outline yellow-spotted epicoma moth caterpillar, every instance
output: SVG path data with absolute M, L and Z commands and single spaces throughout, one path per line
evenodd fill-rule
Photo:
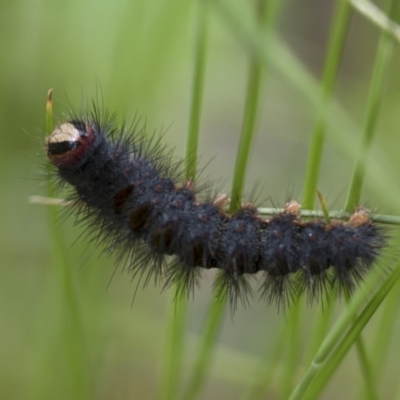
M 77 221 L 88 225 L 90 234 L 100 238 L 110 252 L 116 252 L 121 256 L 131 272 L 144 278 L 146 283 L 152 276 L 165 287 L 175 282 L 182 293 L 192 290 L 198 284 L 201 270 L 215 268 L 220 270 L 215 282 L 217 294 L 226 293 L 234 306 L 239 298 L 245 303 L 252 290 L 246 278 L 259 272 L 260 294 L 268 300 L 284 303 L 306 290 L 312 300 L 329 288 L 352 290 L 374 263 L 386 243 L 386 235 L 382 228 L 371 221 L 367 209 L 359 207 L 347 221 L 327 222 L 321 219 L 303 220 L 300 216 L 298 203 L 290 202 L 283 212 L 268 219 L 258 217 L 256 208 L 247 202 L 232 215 L 225 211 L 226 197 L 220 196 L 215 199 L 201 200 L 201 190 L 191 181 L 185 181 L 180 163 L 174 160 L 156 137 L 148 138 L 143 130 L 117 126 L 115 118 L 94 105 L 85 112 L 72 114 L 69 120 L 58 125 L 47 139 L 46 145 L 48 158 L 55 169 L 57 179 L 61 186 L 68 185 L 73 206 L 68 209 L 76 215 Z

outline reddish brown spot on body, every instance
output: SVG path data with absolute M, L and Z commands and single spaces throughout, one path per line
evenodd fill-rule
M 136 232 L 140 231 L 144 229 L 148 226 L 151 215 L 151 213 L 152 207 L 148 204 L 144 204 L 139 206 L 131 213 L 130 218 L 130 226 L 132 230 Z
M 114 195 L 114 211 L 116 214 L 120 214 L 124 205 L 129 198 L 135 186 L 131 185 L 130 185 L 125 188 L 121 190 Z

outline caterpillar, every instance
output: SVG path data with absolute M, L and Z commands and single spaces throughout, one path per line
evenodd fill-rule
M 79 114 L 73 112 L 68 120 L 58 125 L 46 139 L 46 151 L 59 187 L 67 186 L 69 190 L 68 200 L 73 205 L 68 209 L 75 214 L 76 221 L 86 225 L 92 239 L 104 243 L 108 252 L 117 253 L 119 262 L 123 262 L 134 277 L 139 276 L 147 284 L 152 277 L 165 288 L 175 283 L 180 294 L 187 294 L 200 284 L 201 270 L 206 269 L 219 269 L 215 283 L 216 297 L 227 297 L 234 308 L 239 298 L 245 305 L 254 294 L 248 278 L 259 274 L 260 297 L 271 303 L 285 304 L 305 292 L 312 301 L 331 288 L 336 292 L 353 291 L 379 256 L 388 240 L 383 229 L 371 221 L 367 208 L 358 207 L 348 220 L 328 222 L 321 219 L 301 219 L 300 205 L 294 201 L 287 203 L 283 212 L 266 219 L 260 217 L 255 206 L 245 202 L 234 214 L 225 211 L 229 198 L 223 195 L 201 199 L 202 189 L 192 181 L 184 178 L 181 161 L 175 161 L 171 154 L 156 136 L 147 136 L 144 129 L 138 129 L 136 125 L 118 127 L 115 115 L 102 111 L 95 105 Z

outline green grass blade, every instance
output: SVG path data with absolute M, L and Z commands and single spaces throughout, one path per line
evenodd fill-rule
M 375 400 L 379 398 L 376 386 L 376 382 L 375 377 L 373 373 L 371 364 L 366 352 L 365 344 L 360 331 L 360 336 L 356 338 L 355 344 L 356 346 L 357 354 L 364 379 L 365 389 L 366 398 L 370 400 Z M 346 302 L 348 303 L 350 299 L 350 295 L 346 292 L 345 294 L 346 298 Z
M 237 14 L 226 6 L 224 1 L 218 0 L 213 3 L 217 6 L 219 10 L 225 10 L 219 14 L 224 15 L 225 20 L 239 36 L 242 40 L 244 45 L 248 48 L 263 54 L 263 60 L 272 64 L 282 72 L 287 80 L 297 87 L 314 108 L 323 115 L 323 109 L 319 103 L 318 86 L 313 78 L 293 55 L 291 51 L 276 37 L 272 38 L 269 46 L 263 47 L 251 29 L 241 21 Z M 335 129 L 336 142 L 347 155 L 352 158 L 357 147 L 355 143 L 354 137 L 345 132 L 357 133 L 361 131 L 358 128 L 350 119 L 336 101 L 333 101 L 331 105 L 332 113 L 327 116 L 329 121 Z M 371 171 L 371 180 L 383 197 L 389 199 L 395 207 L 393 188 L 396 187 L 390 178 L 388 178 L 389 174 L 383 172 L 382 168 L 376 161 L 372 160 L 370 169 Z M 289 70 L 288 65 L 292 66 Z
M 204 80 L 206 65 L 207 41 L 207 15 L 206 4 L 200 2 L 198 15 L 195 48 L 195 55 L 193 79 L 191 105 L 188 131 L 186 145 L 185 168 L 185 175 L 189 181 L 194 181 L 196 177 L 197 162 L 198 156 L 198 144 L 202 104 L 202 100 L 204 89 Z M 160 393 L 160 399 L 174 400 L 177 395 L 180 371 L 183 352 L 185 319 L 187 307 L 187 297 L 178 295 L 178 287 L 174 284 L 170 291 L 172 298 L 169 305 L 168 328 L 166 355 Z
M 259 95 L 261 84 L 261 77 L 262 69 L 259 60 L 252 58 L 248 78 L 247 89 L 247 95 L 240 139 L 235 165 L 231 195 L 230 212 L 236 211 L 240 206 L 242 200 L 245 177 L 251 148 L 255 131 L 256 116 L 257 112 L 257 107 L 259 100 Z
M 68 360 L 73 389 L 74 398 L 79 399 L 86 399 L 88 395 L 88 384 L 86 371 L 87 365 L 87 361 L 85 355 L 85 337 L 76 294 L 66 250 L 67 247 L 64 240 L 62 232 L 59 228 L 57 223 L 58 217 L 57 211 L 55 207 L 49 206 L 48 211 L 49 225 L 52 232 L 51 237 L 54 265 L 57 266 L 60 280 L 60 289 L 63 298 L 62 311 L 64 317 L 65 347 L 66 359 Z M 46 109 L 46 136 L 50 135 L 53 129 L 52 116 L 52 88 L 48 93 Z M 56 193 L 52 183 L 49 179 L 47 187 L 47 194 L 49 198 L 54 198 Z M 50 164 L 48 173 L 50 173 Z
M 168 326 L 167 328 L 166 345 L 165 358 L 163 362 L 163 368 L 160 389 L 159 398 L 163 400 L 175 399 L 177 394 L 181 368 L 181 364 L 183 352 L 185 319 L 187 306 L 187 300 L 185 296 L 175 296 L 177 288 L 174 285 L 170 290 L 171 297 L 168 305 L 169 309 L 167 322 Z
M 226 302 L 223 300 L 220 301 L 214 300 L 210 309 L 209 313 L 203 333 L 203 337 L 199 347 L 192 377 L 182 397 L 183 400 L 188 400 L 195 399 L 199 392 L 204 382 L 207 370 L 211 362 L 214 349 L 215 349 L 216 340 L 226 308 Z
M 371 358 L 373 361 L 375 379 L 378 383 L 384 372 L 384 362 L 387 355 L 389 346 L 391 342 L 390 340 L 393 333 L 396 322 L 396 317 L 398 310 L 398 301 L 400 293 L 400 287 L 397 287 L 390 295 L 386 301 L 384 310 L 381 316 L 379 323 L 377 324 L 378 328 L 375 337 L 371 354 L 372 354 Z
M 211 2 L 220 16 L 240 40 L 244 48 L 259 55 L 264 64 L 276 69 L 284 78 L 288 85 L 292 85 L 301 94 L 304 105 L 311 106 L 312 110 L 323 115 L 323 108 L 320 101 L 320 89 L 319 84 L 313 76 L 283 41 L 273 32 L 269 35 L 267 46 L 260 41 L 252 27 L 240 18 L 240 11 L 228 6 L 226 0 L 215 0 Z M 332 99 L 330 106 L 330 112 L 326 117 L 331 127 L 327 132 L 338 150 L 339 150 L 350 159 L 353 159 L 358 145 L 356 137 L 362 134 L 361 130 L 348 114 L 343 106 L 339 104 L 337 100 Z M 395 209 L 399 209 L 397 198 L 400 198 L 400 192 L 393 172 L 385 168 L 379 161 L 372 159 L 369 162 L 369 175 L 370 181 L 381 198 L 385 198 L 387 206 L 391 206 Z
M 357 161 L 354 170 L 345 206 L 346 211 L 351 212 L 360 202 L 361 192 L 366 172 L 367 161 L 367 155 L 373 139 L 376 130 L 385 75 L 392 51 L 393 44 L 393 40 L 387 32 L 383 30 L 379 43 L 368 96 L 367 103 L 366 117 L 364 127 L 364 132 Z M 368 398 L 373 399 L 377 398 L 377 390 L 375 386 L 375 381 L 371 366 L 366 355 L 365 346 L 361 337 L 358 337 L 356 342 L 360 363 L 364 377 L 364 381 L 366 384 L 366 394 Z M 389 4 L 391 17 L 395 9 L 392 2 Z
M 349 0 L 353 7 L 361 14 L 369 20 L 378 26 L 382 31 L 386 31 L 388 34 L 392 35 L 394 39 L 400 42 L 400 26 L 396 23 L 394 19 L 391 19 L 383 12 L 372 2 L 368 0 Z
M 202 101 L 204 89 L 204 83 L 206 67 L 207 43 L 208 31 L 207 24 L 207 4 L 201 1 L 199 5 L 196 36 L 195 49 L 194 75 L 192 85 L 192 93 L 190 114 L 185 158 L 186 166 L 186 174 L 188 180 L 195 180 L 196 176 L 198 153 L 198 147 L 201 118 Z
M 383 224 L 392 225 L 400 225 L 400 218 L 399 216 L 380 214 L 369 214 L 371 221 Z M 325 216 L 323 211 L 311 210 L 302 209 L 300 212 L 300 217 L 313 218 L 324 218 Z M 341 211 L 329 211 L 328 215 L 330 219 L 344 220 L 348 220 L 352 214 L 352 213 Z M 261 215 L 276 215 L 284 211 L 284 209 L 274 208 L 266 208 L 258 208 L 258 213 Z
M 236 159 L 231 196 L 230 212 L 234 212 L 239 208 L 242 196 L 246 170 L 254 134 L 258 107 L 261 82 L 261 66 L 260 61 L 257 56 L 252 56 L 250 60 L 246 99 L 239 147 Z M 206 373 L 212 358 L 212 353 L 215 347 L 217 335 L 219 331 L 226 308 L 225 296 L 222 293 L 219 299 L 214 299 L 211 305 L 207 320 L 203 338 L 196 359 L 194 371 L 193 375 L 183 396 L 184 399 L 194 399 L 198 394 L 205 379 Z M 262 29 L 265 25 L 265 17 L 268 13 L 264 10 L 265 4 L 265 0 L 256 0 L 256 9 L 258 10 L 259 26 Z
M 367 154 L 372 142 L 376 129 L 379 113 L 384 81 L 388 65 L 391 57 L 393 45 L 393 40 L 387 32 L 382 31 L 379 43 L 371 80 L 367 102 L 366 114 L 361 145 L 356 164 L 353 173 L 349 191 L 346 201 L 345 207 L 345 211 L 352 212 L 356 206 L 360 204 L 361 191 L 365 176 L 367 163 Z M 390 15 L 392 15 L 395 9 L 394 2 L 389 6 L 391 10 Z
M 383 301 L 387 296 L 400 278 L 400 269 L 398 264 L 396 267 L 386 279 L 384 283 L 366 306 L 339 344 L 333 353 L 331 358 L 327 362 L 322 365 L 322 359 L 319 365 L 321 365 L 321 370 L 318 374 L 318 379 L 313 380 L 313 385 L 307 393 L 307 399 L 319 398 L 320 394 L 345 356 L 359 336 L 366 325 L 375 313 Z M 291 400 L 296 399 L 300 399 L 301 397 L 292 396 Z
M 377 383 L 382 376 L 384 361 L 387 355 L 391 337 L 395 324 L 395 316 L 397 312 L 398 295 L 399 287 L 394 294 L 392 292 L 386 302 L 385 307 L 380 320 L 373 347 L 371 360 L 373 360 L 374 368 L 374 378 Z M 394 20 L 400 20 L 400 4 L 392 1 L 389 15 Z
M 322 157 L 323 148 L 325 137 L 326 122 L 325 117 L 326 110 L 332 95 L 343 50 L 351 14 L 351 7 L 346 0 L 338 0 L 332 24 L 328 49 L 321 85 L 321 98 L 322 112 L 318 116 L 313 131 L 310 146 L 302 203 L 303 207 L 311 209 L 314 207 L 317 190 L 318 180 Z M 301 307 L 296 307 L 295 311 L 291 314 L 293 321 L 289 324 L 289 328 L 292 332 L 290 341 L 291 345 L 288 354 L 286 373 L 286 379 L 284 380 L 285 394 L 285 398 L 289 395 L 292 389 L 292 385 L 295 368 L 297 364 L 297 355 L 300 347 L 299 344 L 300 336 L 299 332 L 300 326 L 299 326 Z M 322 322 L 317 323 L 317 327 L 314 335 L 320 335 L 316 340 L 320 342 L 321 336 L 325 334 L 324 329 L 328 320 L 322 317 Z M 329 306 L 327 310 L 333 310 Z
M 311 363 L 308 370 L 291 395 L 289 400 L 296 400 L 301 399 L 308 388 L 314 380 L 315 375 L 322 365 L 328 358 L 336 346 L 340 339 L 350 327 L 354 326 L 354 320 L 369 294 L 377 285 L 382 279 L 382 271 L 376 268 L 367 276 L 364 283 L 350 300 L 347 307 L 344 311 L 338 318 L 336 322 L 323 341 Z M 397 272 L 398 275 L 391 274 L 391 278 L 398 279 L 399 272 Z M 385 282 L 386 286 L 391 288 L 390 283 L 388 278 Z M 380 293 L 384 290 L 382 285 L 380 289 Z
M 374 375 L 372 366 L 367 354 L 366 349 L 365 343 L 361 336 L 361 330 L 356 340 L 356 344 L 357 352 L 360 364 L 364 378 L 365 388 L 365 394 L 366 394 L 365 398 L 372 400 L 379 399 L 379 397 L 376 384 L 376 380 Z
M 329 43 L 321 85 L 321 103 L 324 109 L 322 115 L 319 115 L 315 123 L 313 130 L 310 146 L 306 175 L 302 206 L 308 209 L 314 208 L 315 198 L 317 191 L 318 180 L 321 163 L 326 128 L 325 111 L 333 92 L 348 29 L 351 15 L 351 7 L 348 0 L 338 0 L 332 24 Z
M 235 212 L 240 206 L 242 200 L 245 178 L 251 149 L 255 133 L 255 128 L 262 81 L 262 65 L 258 56 L 252 54 L 250 62 L 247 85 L 247 90 L 241 132 L 239 145 L 236 157 L 231 194 L 230 212 Z M 268 14 L 265 9 L 267 6 L 265 0 L 255 0 L 258 13 L 258 23 L 260 36 L 264 36 L 264 32 L 266 24 L 265 19 Z
M 285 344 L 287 340 L 286 327 L 280 331 L 278 331 L 278 336 L 273 340 L 265 350 L 265 354 L 260 358 L 261 362 L 259 362 L 258 367 L 254 375 L 255 376 L 254 380 L 244 393 L 241 400 L 262 400 L 266 398 L 267 391 L 270 385 L 274 373 L 284 350 Z M 273 347 L 272 354 L 270 352 L 271 343 Z
M 359 205 L 362 185 L 365 174 L 365 164 L 367 151 L 371 143 L 375 129 L 378 114 L 380 97 L 383 81 L 385 69 L 390 55 L 391 45 L 387 34 L 383 33 L 379 44 L 369 96 L 368 100 L 367 115 L 363 139 L 359 156 L 353 176 L 345 208 L 347 212 L 351 212 L 358 203 Z M 365 353 L 365 347 L 361 338 L 357 337 L 357 346 L 360 362 L 367 387 L 366 393 L 368 398 L 372 399 L 377 398 L 377 391 L 374 383 L 372 370 Z
M 288 398 L 293 388 L 295 372 L 298 362 L 300 345 L 299 347 L 300 340 L 299 336 L 301 316 L 304 306 L 303 298 L 298 303 L 292 306 L 289 312 L 287 323 L 287 334 L 288 342 L 287 340 L 286 359 L 284 365 L 283 379 L 282 379 L 280 391 L 282 398 Z

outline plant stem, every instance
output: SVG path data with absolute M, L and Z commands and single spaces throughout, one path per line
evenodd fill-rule
M 58 270 L 60 277 L 61 290 L 63 294 L 64 306 L 63 310 L 65 327 L 63 327 L 66 337 L 66 346 L 65 350 L 69 364 L 70 373 L 73 378 L 74 399 L 86 399 L 88 395 L 88 386 L 86 369 L 87 367 L 85 356 L 85 340 L 81 317 L 78 306 L 78 301 L 74 286 L 72 275 L 67 258 L 66 247 L 62 232 L 58 227 L 57 221 L 58 219 L 57 210 L 53 207 L 47 207 L 48 211 L 49 225 L 52 231 L 51 240 L 52 244 L 54 264 L 58 266 Z M 53 129 L 52 116 L 52 88 L 48 93 L 46 108 L 46 136 L 50 135 Z M 55 198 L 55 189 L 49 180 L 47 188 L 47 195 L 51 198 Z
M 383 31 L 380 38 L 379 42 L 368 95 L 366 114 L 361 142 L 357 160 L 355 165 L 345 206 L 345 211 L 351 212 L 360 202 L 361 191 L 365 176 L 367 155 L 375 133 L 380 109 L 381 99 L 386 72 L 392 52 L 393 44 L 393 40 L 387 32 Z M 394 8 L 393 3 L 396 2 L 391 1 L 389 6 L 392 11 Z
M 340 316 L 331 330 L 325 338 L 313 360 L 307 372 L 290 396 L 288 400 L 297 400 L 302 399 L 309 387 L 312 394 L 306 397 L 308 399 L 318 398 L 319 393 L 325 386 L 331 376 L 336 369 L 367 323 L 400 277 L 400 269 L 398 264 L 392 273 L 386 278 L 384 283 L 378 291 L 367 305 L 354 323 L 351 323 L 357 314 L 360 307 L 365 301 L 366 296 L 378 278 L 379 271 L 373 271 L 369 276 L 365 283 L 350 301 L 347 308 Z M 324 374 L 321 374 L 318 380 L 314 380 L 315 374 L 324 366 Z M 327 361 L 329 354 L 333 354 L 328 363 Z M 343 341 L 339 342 L 340 337 L 344 337 Z M 348 325 L 351 329 L 346 333 Z M 314 381 L 313 388 L 310 387 Z M 335 346 L 340 343 L 338 347 Z
M 191 104 L 189 122 L 186 144 L 185 169 L 185 174 L 188 181 L 194 182 L 196 177 L 197 162 L 198 156 L 198 141 L 199 137 L 202 102 L 206 64 L 207 42 L 207 16 L 206 3 L 198 2 L 197 26 L 195 42 L 194 70 L 193 75 Z M 178 388 L 178 383 L 183 352 L 185 319 L 187 307 L 187 297 L 178 295 L 178 285 L 173 285 L 170 292 L 172 296 L 169 307 L 167 344 L 166 349 L 166 358 L 164 362 L 164 368 L 161 386 L 160 399 L 172 400 L 176 399 Z
M 325 114 L 332 96 L 343 51 L 350 20 L 352 8 L 348 0 L 338 0 L 332 24 L 329 43 L 321 85 L 321 98 L 322 110 L 316 120 L 313 130 L 310 146 L 307 168 L 303 198 L 302 205 L 306 208 L 313 208 L 315 203 L 315 196 L 317 192 L 318 179 L 320 170 L 323 148 L 325 137 L 326 121 Z
M 252 55 L 250 61 L 246 99 L 240 141 L 235 166 L 231 196 L 230 212 L 235 212 L 240 206 L 243 190 L 245 175 L 250 151 L 253 138 L 259 100 L 259 96 L 261 81 L 261 66 L 259 58 L 255 55 Z M 193 399 L 197 396 L 206 376 L 206 372 L 211 361 L 212 353 L 215 347 L 217 335 L 219 331 L 226 308 L 226 302 L 222 300 L 226 297 L 227 292 L 220 294 L 219 299 L 214 299 L 211 305 L 207 320 L 203 338 L 196 359 L 193 375 L 183 396 L 184 399 Z M 258 12 L 258 21 L 261 35 L 264 26 L 265 8 L 265 0 L 256 0 L 256 4 Z

